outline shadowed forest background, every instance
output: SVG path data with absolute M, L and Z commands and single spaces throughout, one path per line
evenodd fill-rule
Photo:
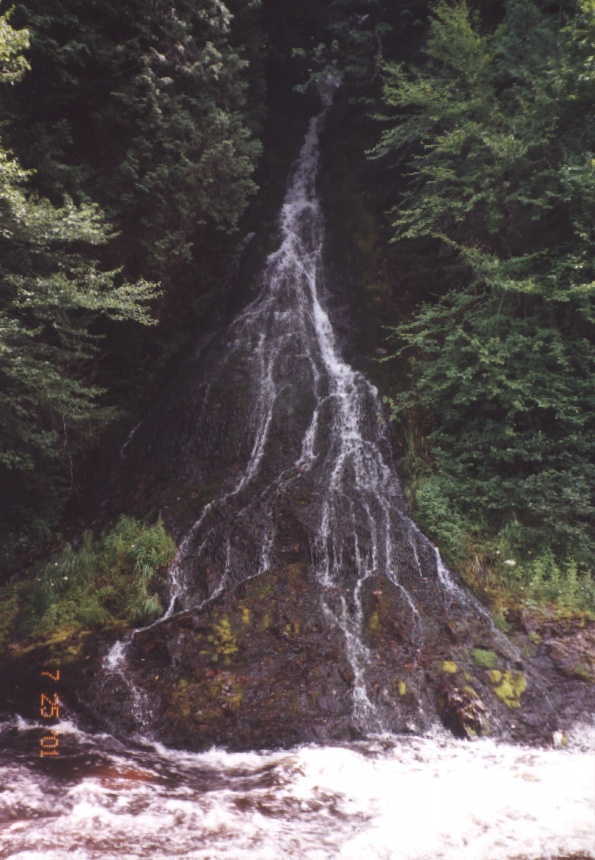
M 93 486 L 196 342 L 247 300 L 241 286 L 270 250 L 286 172 L 317 102 L 313 83 L 333 70 L 343 82 L 325 134 L 321 183 L 334 260 L 328 265 L 351 307 L 350 348 L 386 398 L 400 470 L 416 520 L 505 625 L 516 606 L 556 605 L 557 611 L 588 612 L 594 595 L 589 563 L 592 552 L 592 366 L 593 214 L 595 210 L 595 3 L 591 0 L 427 3 L 375 0 L 289 3 L 284 0 L 129 0 L 125 3 L 27 0 L 5 7 L 0 22 L 0 454 L 3 637 L 55 625 L 57 600 L 65 614 L 99 580 L 108 591 L 79 623 L 108 623 L 119 577 L 136 576 L 128 605 L 117 609 L 128 622 L 157 615 L 160 603 L 148 586 L 151 573 L 172 559 L 173 545 L 155 511 L 144 525 L 115 510 L 102 515 L 103 536 L 78 538 L 95 518 Z M 49 567 L 78 572 L 75 583 L 57 585 Z

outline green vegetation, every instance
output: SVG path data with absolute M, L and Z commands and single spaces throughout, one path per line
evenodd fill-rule
M 498 26 L 488 26 L 463 2 L 437 4 L 433 9 L 422 67 L 385 64 L 383 133 L 372 155 L 398 165 L 408 174 L 407 187 L 392 211 L 393 239 L 405 252 L 423 244 L 442 277 L 425 290 L 421 283 L 419 301 L 410 319 L 392 330 L 397 356 L 408 357 L 409 382 L 392 397 L 392 414 L 403 428 L 417 424 L 426 447 L 423 457 L 409 451 L 410 471 L 415 472 L 417 517 L 457 564 L 474 553 L 500 555 L 502 582 L 534 599 L 561 600 L 577 606 L 593 605 L 593 585 L 586 571 L 593 551 L 591 486 L 593 479 L 591 408 L 593 366 L 590 342 L 594 272 L 592 214 L 595 207 L 595 130 L 590 118 L 595 80 L 595 8 L 591 1 L 561 4 L 554 14 L 531 0 L 507 0 Z
M 493 651 L 477 648 L 471 651 L 474 660 L 476 664 L 484 668 L 491 669 L 495 668 L 498 661 L 497 655 Z
M 224 615 L 212 625 L 212 633 L 207 636 L 208 640 L 213 647 L 212 659 L 216 662 L 221 658 L 225 664 L 229 663 L 231 658 L 238 652 L 239 648 L 236 635 L 232 627 L 228 617 Z
M 374 633 L 380 630 L 381 627 L 380 618 L 378 611 L 373 611 L 370 615 L 368 622 L 368 627 L 370 631 Z
M 552 603 L 564 610 L 580 609 L 595 610 L 595 583 L 589 571 L 581 569 L 574 558 L 570 557 L 561 563 L 557 562 L 550 550 L 545 549 L 535 558 L 529 559 L 516 565 L 507 566 L 501 575 L 502 581 L 514 592 L 523 596 L 525 602 L 538 604 Z M 502 564 L 506 566 L 506 559 Z
M 88 4 L 82 0 L 62 0 L 51 8 L 39 0 L 22 0 L 11 15 L 0 16 L 0 102 L 3 118 L 0 152 L 0 391 L 0 481 L 12 504 L 0 523 L 3 562 L 14 563 L 15 554 L 42 543 L 56 527 L 66 501 L 80 490 L 79 465 L 107 425 L 149 395 L 148 386 L 213 305 L 215 289 L 225 284 L 223 258 L 234 242 L 233 233 L 256 187 L 252 178 L 261 147 L 258 136 L 264 111 L 258 1 L 224 3 L 217 0 Z
M 445 673 L 449 674 L 453 674 L 457 673 L 458 669 L 456 662 L 448 660 L 441 662 L 441 670 Z
M 157 294 L 155 286 L 143 280 L 127 283 L 119 270 L 106 270 L 98 264 L 95 249 L 109 241 L 109 229 L 97 205 L 87 202 L 76 205 L 66 196 L 59 205 L 31 192 L 32 176 L 0 142 L 0 477 L 5 495 L 13 501 L 7 525 L 11 533 L 29 519 L 29 531 L 35 535 L 52 524 L 52 511 L 59 507 L 72 482 L 74 458 L 113 413 L 102 400 L 104 389 L 94 378 L 93 363 L 100 349 L 99 320 L 132 321 L 146 325 L 152 322 L 146 306 Z M 13 29 L 6 15 L 0 17 L 0 81 L 15 86 L 28 66 L 21 53 L 29 42 L 28 31 Z M 10 538 L 3 547 L 3 553 L 16 548 Z
M 97 539 L 86 532 L 78 549 L 68 546 L 41 569 L 32 581 L 20 584 L 15 591 L 18 596 L 19 610 L 12 615 L 18 637 L 50 638 L 61 630 L 71 631 L 117 625 L 132 625 L 148 622 L 164 611 L 156 591 L 160 583 L 160 576 L 175 554 L 175 545 L 160 521 L 153 526 L 148 526 L 124 516 L 112 529 Z
M 510 708 L 516 708 L 520 707 L 521 701 L 521 697 L 527 687 L 527 681 L 523 673 L 515 671 L 511 672 L 492 669 L 489 672 L 490 681 L 494 684 L 494 693 Z

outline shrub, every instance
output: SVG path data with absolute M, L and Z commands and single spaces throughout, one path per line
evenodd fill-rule
M 505 553 L 502 562 L 504 583 L 511 588 L 520 593 L 525 601 L 540 604 L 557 604 L 561 609 L 595 611 L 595 583 L 590 572 L 585 566 L 581 566 L 572 558 L 557 561 L 550 549 L 545 548 L 535 558 L 517 560 L 510 557 L 511 553 Z
M 130 625 L 150 621 L 162 612 L 161 602 L 155 591 L 160 574 L 173 558 L 176 546 L 160 521 L 151 527 L 128 517 L 122 517 L 112 530 L 95 539 L 89 531 L 85 533 L 78 549 L 68 545 L 59 554 L 46 563 L 27 587 L 17 624 L 19 633 L 30 636 L 46 636 L 59 628 L 72 627 L 73 630 L 106 626 L 125 623 Z
M 478 529 L 478 524 L 471 522 L 460 510 L 455 501 L 456 495 L 449 491 L 449 482 L 440 475 L 436 474 L 420 478 L 415 493 L 415 513 L 418 523 L 437 544 L 448 563 L 455 566 L 464 559 L 469 542 Z

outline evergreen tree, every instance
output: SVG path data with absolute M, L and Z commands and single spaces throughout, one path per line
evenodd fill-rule
M 93 4 L 80 0 L 61 0 L 50 9 L 40 0 L 23 0 L 18 7 L 19 20 L 31 30 L 33 74 L 16 91 L 10 105 L 16 121 L 14 145 L 37 170 L 39 189 L 54 199 L 66 192 L 78 200 L 97 199 L 119 231 L 122 239 L 114 245 L 112 256 L 134 274 L 160 278 L 166 289 L 181 276 L 190 277 L 184 265 L 197 259 L 192 249 L 211 240 L 214 232 L 233 230 L 256 188 L 252 176 L 261 149 L 256 133 L 263 110 L 251 95 L 250 59 L 244 47 L 236 45 L 238 27 L 248 34 L 258 12 L 259 0 L 241 4 L 241 15 L 219 0 L 162 0 Z M 251 52 L 256 52 L 252 33 Z
M 175 7 L 169 3 L 149 21 L 143 21 L 120 62 L 136 65 L 136 73 L 121 80 L 113 94 L 113 109 L 125 119 L 127 148 L 113 178 L 111 205 L 124 225 L 127 236 L 137 234 L 146 260 L 143 270 L 163 279 L 183 263 L 192 262 L 192 249 L 205 223 L 224 231 L 235 228 L 250 196 L 257 190 L 251 177 L 261 147 L 248 127 L 242 107 L 247 87 L 244 77 L 249 63 L 229 44 L 232 16 L 225 4 L 213 0 L 199 4 L 179 1 Z
M 386 65 L 384 95 L 387 125 L 372 155 L 404 162 L 410 174 L 409 187 L 393 210 L 394 242 L 433 241 L 440 254 L 460 263 L 438 294 L 395 332 L 400 351 L 410 355 L 410 385 L 393 404 L 396 416 L 424 413 L 443 494 L 471 517 L 484 516 L 494 528 L 513 528 L 526 549 L 550 544 L 559 554 L 572 553 L 585 560 L 589 554 L 590 485 L 593 475 L 589 400 L 593 367 L 589 340 L 593 283 L 593 212 L 595 208 L 595 130 L 590 119 L 595 91 L 595 7 L 592 0 L 565 4 L 555 16 L 530 0 L 507 0 L 503 22 L 489 32 L 463 2 L 437 4 L 431 23 L 424 66 L 410 69 L 398 64 Z
M 148 335 L 137 327 L 104 325 L 110 345 L 109 358 L 101 366 L 101 376 L 128 408 L 138 409 L 170 360 L 220 303 L 226 258 L 236 240 L 234 233 L 256 187 L 253 176 L 260 152 L 260 136 L 264 110 L 264 61 L 260 0 L 173 0 L 90 3 L 85 0 L 58 0 L 50 6 L 43 0 L 20 0 L 13 19 L 31 31 L 31 73 L 3 96 L 6 113 L 11 117 L 8 141 L 25 167 L 35 168 L 34 187 L 58 205 L 66 193 L 77 203 L 97 201 L 116 231 L 99 252 L 107 268 L 123 267 L 125 277 L 160 281 L 163 297 L 154 310 L 160 325 Z
M 102 345 L 96 329 L 99 318 L 150 324 L 148 304 L 156 295 L 156 286 L 143 280 L 132 284 L 123 280 L 118 271 L 105 271 L 96 264 L 92 250 L 109 240 L 110 231 L 98 207 L 90 202 L 76 206 L 69 198 L 58 206 L 30 191 L 31 174 L 4 148 L 0 148 L 0 475 L 10 528 L 24 526 L 23 520 L 37 518 L 48 525 L 58 511 L 66 488 L 72 481 L 72 460 L 96 427 L 110 417 L 111 411 L 103 405 L 103 390 L 94 381 L 93 361 Z M 0 17 L 0 80 L 6 84 L 18 81 L 28 67 L 21 51 L 28 45 L 28 31 L 13 29 L 6 15 Z

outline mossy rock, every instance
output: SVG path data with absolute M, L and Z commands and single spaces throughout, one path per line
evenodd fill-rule
M 489 729 L 489 724 L 484 704 L 473 687 L 467 685 L 460 687 L 453 683 L 449 683 L 443 687 L 439 702 L 441 717 L 445 726 L 451 730 L 455 736 L 470 739 L 487 734 Z
M 291 637 L 300 635 L 301 629 L 301 624 L 299 620 L 292 620 L 285 624 L 283 628 L 283 632 L 285 636 Z
M 478 666 L 488 669 L 492 669 L 496 667 L 498 660 L 496 653 L 490 650 L 479 648 L 475 648 L 470 651 L 473 659 Z
M 227 615 L 223 615 L 212 624 L 211 631 L 207 638 L 212 647 L 210 655 L 215 662 L 221 660 L 227 664 L 236 655 L 239 650 L 238 640 Z
M 238 711 L 243 699 L 243 685 L 237 676 L 230 672 L 223 671 L 214 673 L 210 677 L 197 680 L 179 679 L 172 690 L 170 697 L 170 717 L 177 722 L 183 722 L 192 726 L 219 720 Z
M 494 684 L 494 692 L 502 702 L 510 708 L 519 708 L 521 704 L 520 700 L 527 687 L 527 681 L 525 676 L 522 672 L 514 671 L 508 671 L 490 670 L 488 674 L 491 682 Z
M 454 674 L 458 671 L 458 667 L 456 662 L 450 660 L 446 660 L 441 663 L 441 668 L 442 672 L 449 674 Z
M 595 682 L 595 673 L 590 665 L 585 662 L 576 664 L 568 674 L 570 674 L 583 680 L 591 682 Z
M 260 623 L 259 628 L 262 632 L 266 631 L 270 629 L 272 624 L 272 618 L 270 612 L 265 612 L 262 617 Z
M 379 631 L 381 626 L 380 621 L 380 617 L 378 611 L 371 612 L 368 622 L 368 629 L 374 633 Z

